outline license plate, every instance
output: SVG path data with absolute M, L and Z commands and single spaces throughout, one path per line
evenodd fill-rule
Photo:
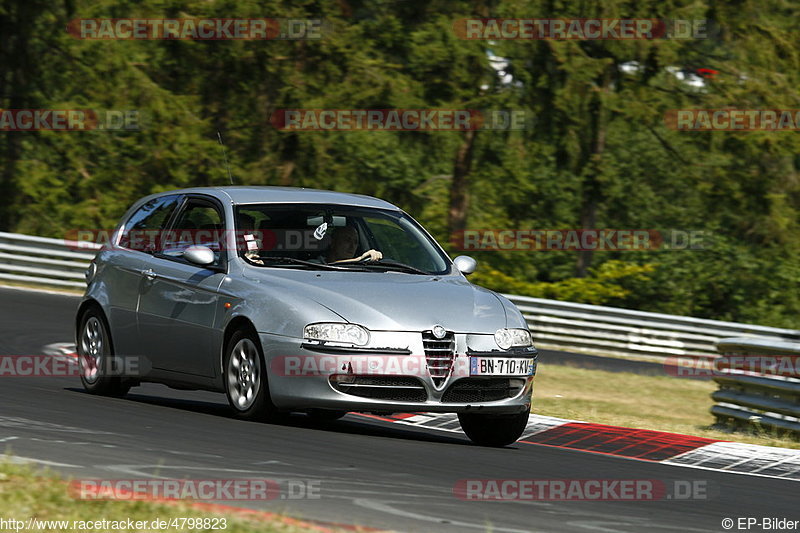
M 531 376 L 534 372 L 534 358 L 502 358 L 472 357 L 470 361 L 470 376 Z

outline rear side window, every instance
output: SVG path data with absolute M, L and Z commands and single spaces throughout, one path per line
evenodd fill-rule
M 179 195 L 170 195 L 152 199 L 139 208 L 126 222 L 118 242 L 118 246 L 148 253 L 153 253 L 158 247 L 163 229 L 177 205 Z

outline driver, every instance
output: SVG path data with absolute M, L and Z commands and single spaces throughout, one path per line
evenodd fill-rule
M 355 262 L 363 260 L 372 261 L 377 261 L 383 258 L 382 252 L 372 249 L 367 251 L 357 257 L 353 257 L 359 244 L 358 232 L 354 226 L 343 226 L 335 229 L 332 236 L 332 241 L 325 258 L 328 263 L 332 263 Z

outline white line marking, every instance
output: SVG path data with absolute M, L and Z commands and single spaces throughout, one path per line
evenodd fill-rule
M 751 472 L 757 473 L 763 470 L 775 467 L 787 462 L 790 462 L 797 459 L 797 457 L 788 456 L 772 463 L 756 469 Z M 798 469 L 800 469 L 800 465 L 798 465 Z M 789 474 L 793 473 L 790 470 Z M 787 475 L 786 473 L 781 475 Z
M 615 522 L 593 521 L 569 521 L 566 525 L 575 526 L 584 529 L 606 533 L 618 533 L 623 530 L 613 526 L 623 526 L 627 528 L 638 527 L 640 531 L 644 529 L 666 529 L 670 531 L 674 531 L 676 526 L 670 525 L 660 525 L 649 521 L 645 523 Z M 681 527 L 679 531 L 686 532 L 704 532 L 708 530 Z
M 800 450 L 721 441 L 708 444 L 659 462 L 662 464 L 713 471 L 795 481 L 800 481 L 800 470 L 792 470 L 776 475 L 758 473 L 776 466 L 788 464 L 792 466 L 796 459 L 800 465 Z M 393 423 L 439 431 L 460 432 L 460 428 L 454 429 L 443 427 L 454 420 L 457 415 L 446 413 L 426 413 L 405 419 L 393 420 Z M 524 440 L 532 435 L 569 423 L 581 423 L 581 421 L 531 414 L 525 431 L 520 440 Z M 732 468 L 754 461 L 764 461 L 769 463 L 749 471 L 737 471 Z M 711 461 L 720 462 L 721 466 L 713 467 L 700 466 Z M 632 457 L 614 456 L 623 459 L 639 460 Z M 594 453 L 590 450 L 575 450 L 587 453 Z
M 97 435 L 116 435 L 114 433 L 62 425 L 18 417 L 10 417 L 0 416 L 0 427 L 11 428 L 20 428 L 25 430 L 38 431 L 81 433 Z
M 37 459 L 12 455 L 4 455 L 0 455 L 3 459 L 15 464 L 27 464 L 34 463 L 49 466 L 65 468 L 83 468 L 82 466 Z
M 356 499 L 352 501 L 355 505 L 379 512 L 411 519 L 434 523 L 442 525 L 476 529 L 483 531 L 514 533 L 530 533 L 537 530 L 527 529 L 520 529 L 504 528 L 498 527 L 484 523 L 478 523 L 464 522 L 445 517 L 428 516 L 408 511 L 404 511 L 383 503 L 377 501 L 366 499 Z
M 667 460 L 660 463 L 670 466 L 682 467 L 686 468 L 699 469 L 708 471 L 719 472 L 727 474 L 733 474 L 753 476 L 767 478 L 777 479 L 789 481 L 800 481 L 800 479 L 784 477 L 780 476 L 750 472 L 727 470 L 721 470 L 717 468 L 699 466 L 690 464 L 674 463 Z
M 799 468 L 784 473 L 779 475 L 778 477 L 782 479 L 786 479 L 789 476 L 793 476 L 797 475 L 797 477 L 790 477 L 787 479 L 795 479 L 800 480 L 800 467 L 797 467 Z
M 62 342 L 45 345 L 42 349 L 42 353 L 46 355 L 71 357 L 69 358 L 76 359 L 76 347 L 74 343 Z

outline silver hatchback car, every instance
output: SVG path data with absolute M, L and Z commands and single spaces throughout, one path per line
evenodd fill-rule
M 308 189 L 267 187 L 223 187 L 178 190 L 145 197 L 131 207 L 87 271 L 88 287 L 77 314 L 75 326 L 83 386 L 92 393 L 121 396 L 143 382 L 163 383 L 173 388 L 224 392 L 234 412 L 241 418 L 266 419 L 282 412 L 301 411 L 323 420 L 333 420 L 347 413 L 457 412 L 463 430 L 474 443 L 498 447 L 517 441 L 529 418 L 537 354 L 523 315 L 507 298 L 470 283 L 465 276 L 475 270 L 475 260 L 463 255 L 452 261 L 432 237 L 411 217 L 391 203 L 367 196 Z M 119 361 L 138 361 L 137 372 L 115 372 Z

